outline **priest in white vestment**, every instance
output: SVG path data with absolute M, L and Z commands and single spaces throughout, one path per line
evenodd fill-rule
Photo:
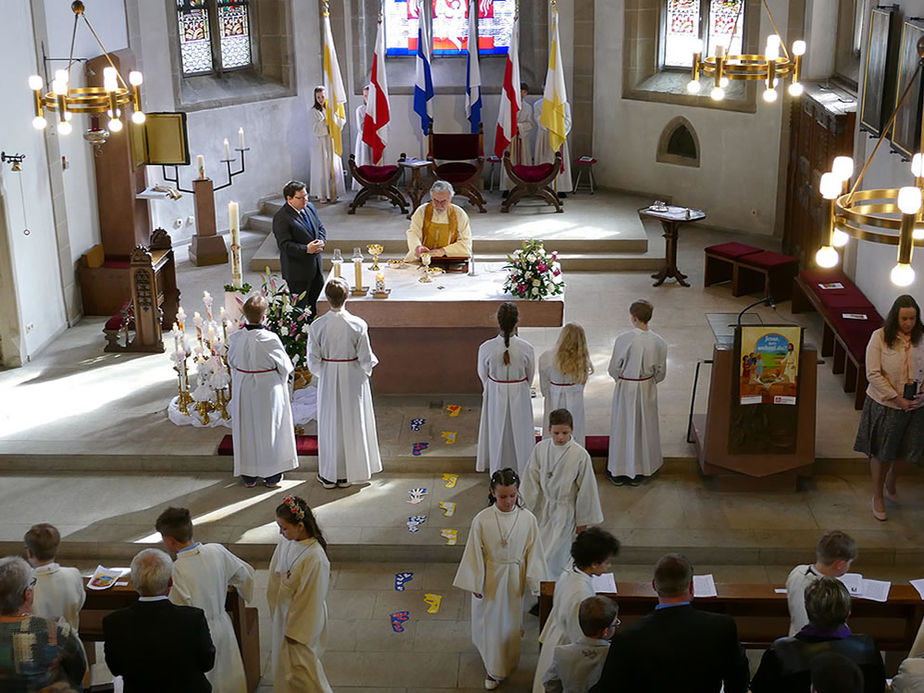
M 541 118 L 543 99 L 538 99 L 533 106 L 534 120 L 536 127 L 536 137 L 534 155 L 534 164 L 553 163 L 555 158 L 555 153 L 551 148 L 549 130 L 541 124 Z M 555 180 L 553 187 L 557 193 L 571 193 L 573 189 L 570 151 L 567 138 L 561 147 L 562 157 L 562 171 Z M 572 120 L 570 104 L 565 102 L 565 127 L 566 135 L 570 133 L 572 126 Z
M 590 456 L 585 449 L 576 443 L 571 436 L 570 413 L 563 409 L 552 411 L 550 418 L 550 437 L 539 442 L 531 454 L 522 482 L 522 497 L 525 504 L 536 516 L 542 536 L 548 575 L 559 576 L 570 563 L 571 546 L 575 536 L 589 525 L 602 523 L 604 519 L 599 498 L 598 488 Z
M 35 583 L 33 589 L 32 615 L 61 623 L 65 622 L 77 631 L 79 627 L 79 615 L 86 598 L 83 579 L 78 568 L 60 566 L 55 560 L 60 541 L 60 533 L 52 524 L 40 523 L 31 527 L 24 536 L 27 560 L 34 570 Z
M 362 319 L 351 314 L 344 307 L 349 289 L 343 278 L 333 278 L 325 285 L 325 293 L 331 309 L 316 319 L 310 326 L 308 350 L 308 364 L 318 383 L 318 480 L 325 488 L 344 487 L 356 482 L 368 480 L 372 474 L 382 471 L 370 382 L 372 371 L 378 361 L 371 349 L 367 325 Z
M 430 188 L 430 201 L 419 206 L 412 215 L 410 227 L 406 232 L 408 251 L 405 257 L 405 262 L 418 262 L 422 253 L 428 253 L 434 257 L 470 258 L 472 254 L 472 243 L 469 217 L 463 209 L 451 202 L 455 190 L 448 181 L 436 180 Z
M 320 659 L 325 648 L 328 616 L 326 600 L 330 582 L 330 563 L 325 550 L 325 543 L 313 515 L 304 500 L 296 497 L 286 496 L 276 512 L 282 536 L 271 559 L 267 595 L 271 618 L 271 665 L 275 693 L 333 693 Z M 315 536 L 306 529 L 310 526 Z M 300 518 L 292 512 L 300 513 Z M 284 504 L 288 509 L 281 510 Z
M 483 384 L 483 396 L 476 461 L 476 471 L 488 471 L 492 473 L 507 466 L 513 467 L 522 475 L 535 443 L 535 432 L 529 386 L 535 374 L 535 359 L 533 346 L 513 333 L 518 317 L 516 305 L 506 301 L 500 308 L 498 315 L 502 333 L 480 345 L 477 360 L 477 372 Z M 505 325 L 504 320 L 512 321 Z
M 213 669 L 205 674 L 215 693 L 248 693 L 247 681 L 240 650 L 230 616 L 225 609 L 228 587 L 235 588 L 245 602 L 252 602 L 254 569 L 220 544 L 204 544 L 194 541 L 191 517 L 188 509 L 171 507 L 162 512 L 155 525 L 170 553 L 174 555 L 173 582 L 169 597 L 174 604 L 201 608 L 205 614 L 215 651 L 215 663 Z
M 648 301 L 638 300 L 629 307 L 633 329 L 618 336 L 615 342 L 608 372 L 616 382 L 613 399 L 612 424 L 609 444 L 608 473 L 613 483 L 637 483 L 640 477 L 647 477 L 659 470 L 663 462 L 659 429 L 657 386 L 666 377 L 667 345 L 665 340 L 647 327 L 654 309 Z
M 471 608 L 472 638 L 487 671 L 486 688 L 495 689 L 498 683 L 514 672 L 519 663 L 522 633 L 523 599 L 527 591 L 538 596 L 540 582 L 546 578 L 544 554 L 535 517 L 528 510 L 516 506 L 516 494 L 507 506 L 499 494 L 497 503 L 479 512 L 473 520 L 462 558 L 453 583 L 455 587 L 472 593 Z M 501 490 L 515 487 L 501 485 Z
M 619 551 L 619 542 L 612 534 L 598 527 L 593 527 L 579 534 L 570 548 L 574 563 L 557 576 L 552 609 L 539 638 L 541 647 L 533 684 L 533 693 L 544 692 L 543 680 L 552 663 L 556 647 L 577 642 L 584 636 L 579 620 L 579 609 L 583 600 L 594 595 L 593 576 L 611 572 L 611 561 Z
M 261 325 L 267 309 L 266 298 L 254 295 L 245 302 L 242 311 L 249 324 L 230 335 L 227 359 L 231 370 L 232 384 L 232 398 L 228 407 L 231 418 L 234 461 L 234 476 L 240 476 L 247 487 L 254 486 L 258 477 L 263 477 L 266 486 L 277 488 L 284 472 L 298 468 L 298 463 L 290 398 L 289 380 L 293 373 L 294 367 L 278 336 Z
M 374 165 L 372 150 L 363 140 L 363 130 L 367 107 L 370 84 L 363 87 L 363 102 L 355 109 L 354 118 L 354 123 L 356 132 L 354 140 L 354 145 L 355 165 L 358 167 L 369 165 Z M 352 182 L 352 190 L 359 191 L 362 187 L 360 183 L 354 178 Z

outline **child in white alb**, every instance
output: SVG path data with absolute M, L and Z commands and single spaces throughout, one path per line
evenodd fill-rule
M 76 630 L 79 625 L 79 613 L 85 601 L 85 593 L 83 579 L 78 569 L 71 567 L 62 567 L 55 561 L 60 542 L 60 533 L 53 525 L 46 523 L 33 525 L 24 536 L 27 559 L 34 570 L 35 584 L 33 590 L 33 598 L 32 615 L 67 624 Z
M 579 621 L 583 636 L 579 641 L 555 647 L 552 664 L 543 679 L 544 693 L 586 693 L 599 680 L 610 646 L 610 641 L 620 623 L 617 617 L 618 610 L 616 602 L 607 597 L 593 596 L 585 599 L 581 602 L 579 610 Z
M 856 542 L 846 533 L 838 530 L 830 530 L 821 537 L 816 546 L 816 560 L 814 564 L 796 566 L 789 574 L 786 583 L 788 606 L 791 620 L 789 634 L 791 638 L 810 622 L 806 612 L 804 594 L 807 587 L 822 576 L 841 577 L 849 571 L 852 562 L 856 559 L 858 554 Z

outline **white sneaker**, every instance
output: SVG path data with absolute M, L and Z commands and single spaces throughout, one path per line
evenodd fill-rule
M 486 676 L 484 681 L 484 686 L 486 690 L 494 690 L 498 688 L 501 682 Z

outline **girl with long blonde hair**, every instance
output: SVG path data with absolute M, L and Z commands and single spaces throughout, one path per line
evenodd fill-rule
M 579 324 L 569 323 L 562 328 L 556 347 L 543 353 L 539 359 L 538 366 L 541 392 L 544 398 L 543 433 L 548 438 L 549 423 L 548 418 L 551 412 L 558 409 L 566 409 L 571 412 L 574 421 L 573 430 L 573 438 L 580 446 L 585 446 L 585 423 L 584 390 L 588 377 L 594 370 L 591 362 L 584 329 Z

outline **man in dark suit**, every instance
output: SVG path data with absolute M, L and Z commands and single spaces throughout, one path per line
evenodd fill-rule
M 172 585 L 172 561 L 165 552 L 155 549 L 145 549 L 135 556 L 131 564 L 132 582 L 140 597 L 137 603 L 103 617 L 105 661 L 112 674 L 123 676 L 125 693 L 205 693 L 212 690 L 205 673 L 214 667 L 215 651 L 203 611 L 198 608 L 174 605 L 167 598 Z
M 283 192 L 286 202 L 273 217 L 273 233 L 279 246 L 282 275 L 293 295 L 297 296 L 305 291 L 305 296 L 296 304 L 302 308 L 308 308 L 311 312 L 311 321 L 317 316 L 317 301 L 324 284 L 321 255 L 326 239 L 326 231 L 313 205 L 308 201 L 305 182 L 292 180 L 284 186 Z
M 590 690 L 595 693 L 622 691 L 633 693 L 719 693 L 724 682 L 724 693 L 746 693 L 748 689 L 748 664 L 739 641 L 735 621 L 726 615 L 703 612 L 693 608 L 693 569 L 688 560 L 679 554 L 667 554 L 660 559 L 655 569 L 653 585 L 660 602 L 653 613 L 614 636 L 599 682 Z

